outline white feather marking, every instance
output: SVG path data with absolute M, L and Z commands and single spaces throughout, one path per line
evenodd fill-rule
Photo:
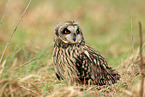
M 98 63 L 97 61 L 98 65 L 100 65 L 99 60 Z
M 82 68 L 84 68 L 84 65 L 82 65 Z
M 86 51 L 83 52 L 87 55 L 88 58 L 90 58 L 89 53 Z
M 91 77 L 94 81 L 95 78 L 93 74 Z
M 90 72 L 90 68 L 89 67 L 88 72 Z
M 88 52 L 88 51 L 85 50 L 84 52 L 87 56 L 91 62 L 92 62 L 92 61 Z
M 94 59 L 94 63 L 96 64 L 96 59 Z

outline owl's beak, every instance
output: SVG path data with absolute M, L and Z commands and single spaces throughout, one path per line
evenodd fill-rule
M 76 40 L 76 34 L 74 32 L 73 39 L 75 43 Z

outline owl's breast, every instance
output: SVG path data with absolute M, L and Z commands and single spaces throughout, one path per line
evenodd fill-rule
M 54 64 L 55 72 L 64 79 L 66 79 L 67 76 L 70 80 L 70 78 L 73 80 L 77 78 L 77 74 L 76 71 L 77 73 L 76 64 L 76 60 L 79 55 L 83 50 L 81 47 L 77 47 L 76 46 L 72 47 L 69 47 L 65 49 L 64 49 L 60 47 L 55 47 L 54 49 L 53 56 L 53 60 Z

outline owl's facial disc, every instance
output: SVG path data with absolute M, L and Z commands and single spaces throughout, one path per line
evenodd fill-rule
M 67 27 L 62 30 L 61 37 L 63 42 L 68 43 L 77 43 L 81 42 L 82 38 L 81 32 L 78 26 L 69 26 Z

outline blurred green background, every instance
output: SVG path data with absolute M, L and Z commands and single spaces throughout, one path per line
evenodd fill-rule
M 139 30 L 138 25 L 138 21 L 141 21 L 143 26 L 143 32 L 145 32 L 145 0 L 32 0 L 32 1 L 19 26 L 17 30 L 12 38 L 4 56 L 4 59 L 7 59 L 7 64 L 13 64 L 14 61 L 17 60 L 15 67 L 33 58 L 34 57 L 38 57 L 38 63 L 33 65 L 39 65 L 37 69 L 41 67 L 46 66 L 48 63 L 53 64 L 48 60 L 52 60 L 53 41 L 54 35 L 54 27 L 60 22 L 64 21 L 73 20 L 79 23 L 81 27 L 84 34 L 85 39 L 89 45 L 103 55 L 111 66 L 116 66 L 118 65 L 131 54 L 133 53 L 132 44 L 132 37 L 131 28 L 133 32 L 134 48 L 136 49 L 139 45 L 139 37 L 138 32 Z M 2 24 L 0 28 L 0 55 L 1 55 L 6 44 L 17 23 L 29 1 L 30 0 L 11 0 Z M 0 19 L 1 19 L 5 9 L 8 0 L 0 0 Z M 132 29 L 131 26 L 131 17 L 132 19 Z M 142 34 L 145 36 L 145 33 Z

